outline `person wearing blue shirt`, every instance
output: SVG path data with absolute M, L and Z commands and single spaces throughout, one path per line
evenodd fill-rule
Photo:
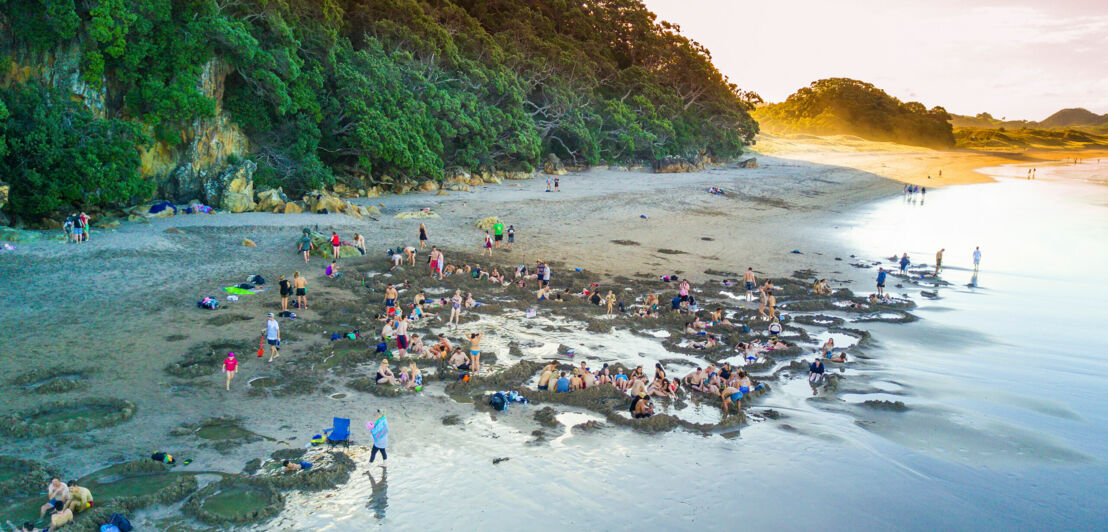
M 973 253 L 973 258 L 974 270 L 976 271 L 979 267 L 981 256 L 981 252 L 979 247 L 977 247 Z
M 566 373 L 564 371 L 560 373 L 560 377 L 556 382 L 555 392 L 570 392 L 570 380 L 566 377 Z
M 879 268 L 879 272 L 877 278 L 877 292 L 878 296 L 882 296 L 885 285 L 887 273 L 883 268 Z

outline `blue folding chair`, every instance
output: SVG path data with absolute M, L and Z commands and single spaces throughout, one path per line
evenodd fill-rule
M 341 443 L 345 446 L 349 446 L 350 432 L 350 419 L 335 417 L 333 420 L 333 427 L 322 431 L 327 435 L 326 439 L 329 444 L 333 445 Z

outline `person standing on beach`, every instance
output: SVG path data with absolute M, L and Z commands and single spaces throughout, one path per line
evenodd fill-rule
M 910 266 L 910 261 L 908 256 L 905 252 L 901 258 L 899 262 L 900 266 L 900 272 L 906 275 L 909 264 Z
M 399 358 L 403 358 L 407 356 L 408 344 L 408 335 L 407 335 L 409 323 L 405 315 L 401 312 L 399 318 L 396 323 L 395 328 L 397 337 L 396 340 Z
M 945 248 L 941 248 L 936 254 L 936 262 L 935 267 L 934 276 L 938 276 L 942 266 L 943 253 L 945 252 Z
M 380 453 L 382 458 L 381 468 L 387 468 L 387 447 L 388 427 L 384 409 L 377 409 L 378 418 L 371 424 L 367 422 L 367 429 L 369 429 L 374 441 L 371 451 L 370 464 L 375 460 L 377 454 Z
M 332 248 L 333 252 L 333 260 L 337 260 L 339 257 L 341 249 L 341 242 L 339 237 L 336 232 L 332 232 L 331 241 Z
M 288 311 L 288 298 L 292 293 L 292 285 L 284 276 L 280 276 L 279 281 L 279 285 L 281 304 L 281 311 Z
M 753 300 L 753 292 L 755 288 L 756 284 L 756 280 L 754 272 L 752 271 L 752 267 L 748 267 L 747 271 L 744 275 L 744 282 L 747 294 L 746 295 L 748 302 Z
M 508 238 L 507 245 L 507 249 L 511 249 L 515 238 L 515 234 L 514 225 L 509 225 L 507 232 Z
M 475 333 L 471 333 L 469 337 L 470 345 L 469 351 L 470 357 L 470 371 L 476 374 L 480 368 L 480 354 L 481 354 L 479 345 L 481 340 L 483 339 L 483 332 L 477 332 Z
M 483 246 L 482 257 L 487 253 L 491 258 L 492 252 L 493 245 L 492 240 L 488 232 L 489 231 L 485 231 L 485 240 Z
M 223 363 L 223 369 L 226 375 L 225 390 L 229 390 L 229 386 L 237 371 L 238 362 L 233 352 L 229 352 Z
M 300 309 L 307 309 L 306 298 L 306 279 L 302 277 L 299 271 L 294 272 L 293 285 L 297 301 L 297 307 Z
M 303 235 L 298 244 L 298 248 L 302 253 L 306 265 L 309 261 L 310 252 L 315 248 L 315 246 L 310 237 L 307 230 L 305 230 Z
M 386 310 L 395 307 L 397 302 L 398 296 L 398 292 L 394 285 L 389 284 L 384 293 L 384 299 L 383 303 L 386 308 Z
M 606 301 L 607 310 L 606 314 L 610 316 L 613 312 L 614 307 L 616 302 L 616 298 L 612 290 L 609 290 L 607 295 L 605 299 Z
M 883 268 L 879 268 L 879 272 L 877 276 L 877 282 L 876 284 L 878 297 L 879 296 L 883 295 L 887 274 L 887 272 Z
M 461 306 L 463 301 L 460 290 L 457 290 L 451 300 L 451 313 L 448 320 L 448 325 L 452 323 L 456 329 L 459 323 Z
M 973 261 L 974 269 L 976 272 L 979 268 L 979 265 L 981 257 L 981 251 L 978 245 L 973 253 Z
M 546 179 L 546 192 L 551 192 L 551 185 L 552 181 L 550 176 L 549 175 Z
M 554 186 L 554 191 L 556 192 L 560 192 L 560 178 L 559 176 L 555 176 L 553 180 Z
M 268 313 L 265 334 L 266 340 L 270 348 L 270 357 L 267 362 L 271 362 L 279 356 L 280 336 L 280 328 L 278 323 L 275 318 L 273 313 Z
M 419 227 L 419 235 L 420 249 L 426 249 L 428 238 L 427 230 L 425 224 L 421 223 Z
M 494 245 L 497 248 L 499 248 L 502 240 L 503 240 L 504 226 L 501 221 L 497 220 L 493 225 Z
M 90 225 L 91 217 L 83 211 L 79 213 L 78 219 L 80 220 L 83 231 L 83 237 L 85 241 L 89 241 L 91 234 Z

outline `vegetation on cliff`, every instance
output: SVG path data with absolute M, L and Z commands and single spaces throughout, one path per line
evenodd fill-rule
M 531 169 L 551 155 L 579 164 L 654 160 L 666 156 L 727 158 L 737 156 L 758 130 L 749 113 L 758 96 L 741 91 L 714 68 L 708 50 L 680 35 L 678 27 L 660 21 L 637 0 L 317 0 L 0 0 L 0 22 L 10 40 L 3 47 L 48 53 L 76 44 L 80 51 L 80 83 L 106 94 L 104 110 L 93 119 L 45 88 L 31 84 L 9 88 L 0 95 L 10 108 L 19 98 L 19 116 L 80 116 L 79 124 L 106 139 L 102 142 L 41 144 L 40 150 L 117 150 L 120 142 L 178 144 L 184 124 L 225 112 L 250 138 L 249 157 L 259 165 L 255 180 L 297 193 L 350 177 L 371 184 L 402 178 L 436 179 L 449 169 Z M 122 201 L 121 195 L 145 196 L 150 189 L 137 177 L 135 157 L 121 155 L 100 173 L 125 183 L 109 192 L 99 181 L 81 184 L 82 197 L 52 192 L 72 186 L 46 186 L 48 201 L 14 200 L 31 189 L 14 186 L 11 213 L 39 216 L 80 199 L 99 204 Z M 197 89 L 213 59 L 231 66 L 221 95 L 212 98 Z M 41 184 L 69 178 L 39 166 L 34 176 L 8 177 L 14 181 Z M 8 149 L 2 168 L 17 173 L 30 171 Z M 41 93 L 36 101 L 45 109 L 29 107 L 28 91 Z M 139 124 L 150 140 L 127 128 L 124 123 Z M 91 156 L 76 156 L 73 163 L 79 167 Z M 23 127 L 11 122 L 5 132 Z
M 954 145 L 950 116 L 942 107 L 927 108 L 919 102 L 903 102 L 871 84 L 847 78 L 830 78 L 817 81 L 789 96 L 784 102 L 762 106 L 753 113 L 763 129 L 769 132 L 783 134 L 803 133 L 821 135 L 855 135 L 869 140 L 893 142 L 931 147 L 950 147 Z

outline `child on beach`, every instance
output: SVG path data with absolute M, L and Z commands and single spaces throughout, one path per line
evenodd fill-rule
M 306 229 L 298 244 L 298 248 L 302 253 L 305 263 L 309 262 L 310 253 L 315 247 L 315 246 Z
M 229 352 L 223 363 L 223 369 L 226 375 L 225 390 L 229 390 L 229 386 L 237 371 L 237 366 L 238 362 L 233 352 Z

